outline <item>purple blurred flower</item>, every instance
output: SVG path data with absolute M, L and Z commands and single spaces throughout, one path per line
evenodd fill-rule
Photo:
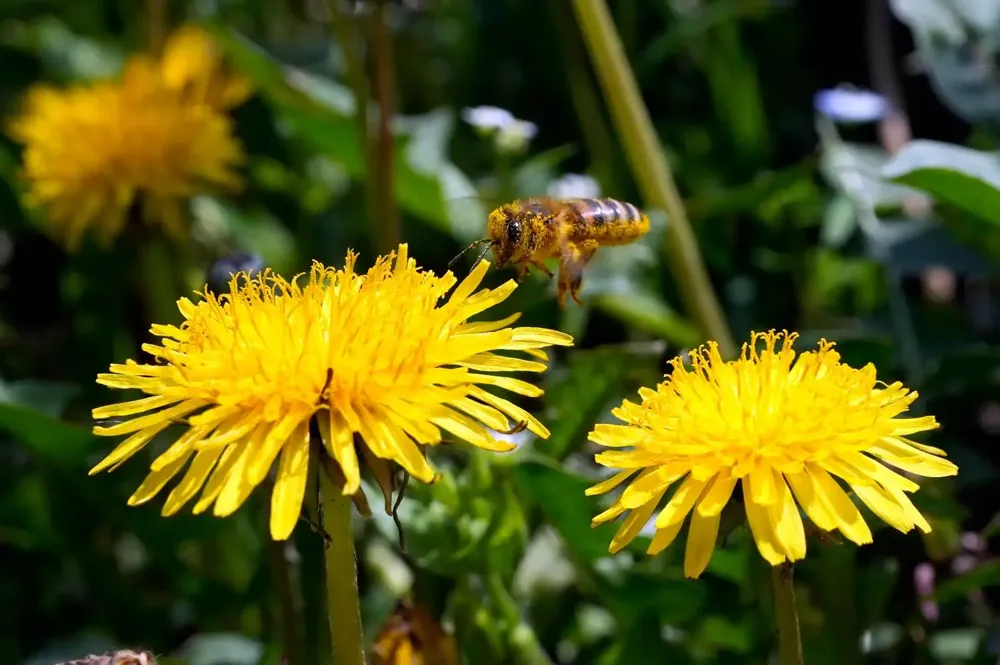
M 986 551 L 986 541 L 978 534 L 974 532 L 964 532 L 960 538 L 960 542 L 963 548 L 968 551 L 974 553 L 982 553 Z
M 935 579 L 935 571 L 931 563 L 926 562 L 918 564 L 914 570 L 914 582 L 916 591 L 919 596 L 924 596 L 929 595 L 933 592 Z
M 933 565 L 927 561 L 923 563 L 918 564 L 914 570 L 914 584 L 917 595 L 921 598 L 920 603 L 920 612 L 928 622 L 935 622 L 939 616 L 939 609 L 936 603 L 928 597 L 934 592 L 935 572 Z
M 846 123 L 866 123 L 878 121 L 885 115 L 889 108 L 889 101 L 882 96 L 873 92 L 856 88 L 852 86 L 839 86 L 839 87 L 820 91 L 814 95 L 814 107 L 816 111 L 828 117 L 835 122 Z
M 920 610 L 925 619 L 930 622 L 936 622 L 939 617 L 940 613 L 938 605 L 932 601 L 926 600 L 920 603 Z
M 959 554 L 952 560 L 951 567 L 952 572 L 957 575 L 962 575 L 973 570 L 978 566 L 979 562 L 978 558 L 975 555 L 967 553 Z

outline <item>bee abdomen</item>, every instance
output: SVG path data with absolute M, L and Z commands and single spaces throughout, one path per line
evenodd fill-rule
M 584 234 L 598 239 L 619 240 L 629 240 L 644 234 L 649 230 L 649 218 L 633 204 L 609 198 L 580 198 L 569 202 L 584 223 Z

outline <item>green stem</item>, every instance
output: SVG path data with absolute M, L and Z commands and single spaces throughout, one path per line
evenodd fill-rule
M 598 92 L 594 89 L 592 77 L 586 64 L 586 54 L 578 33 L 573 26 L 572 10 L 561 0 L 550 0 L 549 4 L 555 35 L 555 40 L 559 47 L 566 67 L 566 77 L 573 107 L 576 112 L 583 139 L 586 146 L 591 167 L 591 175 L 597 179 L 604 191 L 620 191 L 619 179 L 616 174 L 620 166 L 611 131 L 603 112 L 603 108 Z
M 785 563 L 777 566 L 773 566 L 771 571 L 779 636 L 779 659 L 780 665 L 803 665 L 803 659 L 799 626 L 799 619 L 796 606 L 794 586 L 794 566 L 790 563 Z
M 365 665 L 364 640 L 361 620 L 355 548 L 351 524 L 351 498 L 342 494 L 341 490 L 323 469 L 319 471 L 322 512 L 322 527 L 329 539 L 326 545 L 324 557 L 326 574 L 327 606 L 332 647 L 332 665 Z
M 280 625 L 283 653 L 291 664 L 304 662 L 303 641 L 304 615 L 299 584 L 298 565 L 292 560 L 296 553 L 288 551 L 292 545 L 287 541 L 283 542 L 267 539 L 267 551 L 272 583 L 276 596 L 276 610 Z
M 718 342 L 722 355 L 729 357 L 735 354 L 736 348 L 718 300 L 713 290 L 694 235 L 650 117 L 639 92 L 638 87 L 606 4 L 604 0 L 573 0 L 574 9 L 601 83 L 607 103 L 641 193 L 649 203 L 665 210 L 669 218 L 665 250 L 683 301 L 704 334 Z
M 365 72 L 364 59 L 355 39 L 356 35 L 349 16 L 340 0 L 328 0 L 331 24 L 336 38 L 340 45 L 345 59 L 347 79 L 354 95 L 358 137 L 366 169 L 366 177 L 365 186 L 370 219 L 378 219 L 379 208 L 377 190 L 376 146 L 371 135 L 369 117 L 369 92 Z
M 375 92 L 379 110 L 378 137 L 375 155 L 375 198 L 379 207 L 375 221 L 376 225 L 378 250 L 381 255 L 397 249 L 402 239 L 400 220 L 393 193 L 393 177 L 394 145 L 391 123 L 394 110 L 395 74 L 391 36 L 386 18 L 385 0 L 377 0 L 373 11 L 371 28 Z
M 509 644 L 515 655 L 515 662 L 525 665 L 554 665 L 539 643 L 533 630 L 523 619 L 514 600 L 498 575 L 494 573 L 489 573 L 484 577 L 488 593 L 491 600 L 508 626 Z
M 499 188 L 498 195 L 499 200 L 510 200 L 517 198 L 517 194 L 513 174 L 510 157 L 508 154 L 496 148 L 495 135 L 490 137 L 494 144 L 494 171 L 497 175 L 498 185 Z
M 151 235 L 140 234 L 138 244 L 138 260 L 143 297 L 145 298 L 149 320 L 167 324 L 177 322 L 180 318 L 176 303 L 180 293 L 178 273 L 179 268 L 176 253 L 167 241 Z
M 146 5 L 146 15 L 148 48 L 149 52 L 155 55 L 159 55 L 162 49 L 165 40 L 166 20 L 166 13 L 165 0 L 147 0 Z

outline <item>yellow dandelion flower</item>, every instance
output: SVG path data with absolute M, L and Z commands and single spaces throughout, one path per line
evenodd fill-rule
M 841 481 L 882 520 L 904 533 L 915 527 L 929 533 L 930 526 L 904 493 L 917 491 L 918 485 L 889 467 L 925 477 L 951 476 L 959 471 L 941 450 L 909 440 L 908 435 L 938 427 L 933 416 L 900 418 L 918 396 L 899 383 L 881 384 L 871 363 L 859 370 L 841 363 L 832 343 L 822 340 L 817 350 L 796 354 L 792 347 L 797 335 L 771 332 L 754 334 L 738 360 L 724 362 L 714 342 L 691 353 L 692 371 L 679 359 L 672 360 L 673 372 L 655 389 L 640 389 L 641 405 L 626 400 L 612 414 L 626 424 L 598 424 L 588 437 L 593 443 L 619 449 L 598 453 L 594 459 L 603 466 L 620 469 L 616 475 L 588 489 L 588 495 L 605 494 L 636 475 L 611 507 L 593 519 L 594 525 L 606 523 L 631 510 L 611 542 L 611 552 L 617 552 L 637 536 L 673 485 L 680 483 L 655 519 L 655 533 L 647 552 L 656 555 L 672 543 L 691 514 L 684 565 L 687 577 L 698 577 L 706 568 L 715 546 L 722 511 L 739 483 L 752 535 L 762 556 L 772 565 L 804 558 L 807 543 L 799 507 L 820 530 L 837 530 L 858 545 L 872 542 L 872 535 L 856 505 L 842 487 Z
M 276 539 L 287 539 L 299 517 L 307 475 L 310 421 L 314 414 L 326 453 L 338 463 L 344 477 L 343 494 L 357 493 L 360 481 L 356 442 L 367 460 L 393 460 L 416 479 L 429 483 L 435 475 L 421 447 L 441 443 L 442 431 L 484 449 L 507 452 L 516 446 L 494 439 L 487 429 L 510 430 L 509 417 L 544 439 L 550 432 L 525 410 L 486 389 L 497 388 L 525 396 L 539 396 L 543 391 L 530 383 L 497 373 L 546 370 L 544 347 L 573 344 L 571 336 L 542 328 L 508 327 L 518 315 L 498 321 L 468 322 L 469 318 L 505 300 L 517 286 L 513 281 L 474 293 L 489 267 L 484 260 L 440 303 L 458 280 L 449 272 L 442 276 L 418 268 L 403 244 L 393 265 L 393 254 L 379 259 L 365 275 L 354 272 L 355 254 L 349 253 L 342 271 L 315 263 L 304 286 L 266 271 L 252 278 L 234 276 L 227 295 L 206 294 L 197 305 L 185 298 L 177 302 L 185 320 L 180 327 L 154 324 L 152 330 L 163 342 L 142 346 L 159 363 L 111 365 L 111 373 L 98 375 L 98 383 L 109 387 L 142 390 L 148 397 L 93 410 L 94 419 L 136 417 L 93 429 L 97 435 L 131 435 L 90 472 L 94 473 L 120 465 L 171 424 L 183 418 L 189 429 L 152 462 L 150 474 L 129 501 L 130 506 L 147 502 L 187 465 L 187 471 L 166 499 L 163 515 L 175 514 L 202 489 L 193 511 L 198 514 L 213 505 L 216 516 L 231 515 L 266 476 L 280 453 L 272 500 L 271 534 Z M 536 360 L 507 356 L 497 351 L 525 351 Z
M 172 89 L 182 92 L 188 100 L 204 103 L 218 110 L 228 110 L 244 102 L 253 93 L 250 81 L 225 67 L 224 61 L 219 49 L 208 33 L 198 26 L 190 25 L 176 30 L 166 42 L 160 65 L 161 74 L 165 84 Z
M 155 62 L 142 56 L 131 59 L 121 79 L 66 89 L 40 84 L 28 92 L 23 112 L 8 125 L 11 136 L 25 145 L 22 176 L 27 185 L 26 204 L 42 209 L 49 232 L 71 250 L 77 247 L 86 232 L 94 232 L 101 243 L 108 246 L 137 211 L 148 224 L 159 225 L 172 236 L 181 236 L 185 228 L 183 206 L 185 199 L 211 186 L 239 188 L 242 180 L 235 169 L 244 161 L 241 147 L 234 136 L 231 119 L 206 105 L 186 102 L 177 92 L 164 85 Z

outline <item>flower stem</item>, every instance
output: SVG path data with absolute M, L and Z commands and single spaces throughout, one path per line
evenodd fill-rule
M 162 49 L 165 38 L 166 24 L 166 11 L 165 0 L 147 0 L 146 5 L 146 15 L 148 47 L 151 54 L 159 55 Z
M 356 36 L 358 32 L 353 25 L 342 0 L 327 0 L 332 28 L 342 50 L 346 65 L 346 77 L 354 95 L 356 104 L 355 108 L 358 138 L 366 170 L 365 185 L 369 216 L 377 220 L 379 207 L 377 194 L 376 145 L 372 136 L 369 119 L 369 92 L 362 49 L 358 47 Z
M 717 341 L 724 357 L 733 357 L 736 347 L 711 284 L 694 235 L 653 125 L 642 98 L 605 0 L 572 0 L 576 16 L 599 78 L 610 112 L 641 193 L 651 205 L 663 208 L 668 216 L 666 251 L 681 296 L 688 311 L 693 317 L 704 334 Z
M 779 636 L 779 661 L 781 665 L 803 665 L 803 659 L 799 626 L 799 619 L 796 606 L 794 586 L 794 566 L 789 562 L 772 567 L 771 573 L 775 599 L 775 604 Z
M 345 495 L 322 468 L 319 473 L 323 529 L 330 539 L 326 544 L 324 556 L 326 576 L 327 606 L 332 647 L 332 665 L 365 665 L 364 640 L 361 620 L 355 549 L 351 523 L 351 498 Z
M 376 160 L 375 175 L 375 194 L 378 207 L 376 219 L 378 253 L 383 254 L 396 249 L 402 239 L 399 216 L 395 203 L 393 190 L 394 139 L 390 123 L 394 112 L 395 74 L 392 43 L 386 16 L 386 0 L 376 0 L 373 13 L 371 32 L 375 93 L 379 109 L 378 134 L 375 153 Z
M 552 661 L 539 643 L 537 637 L 532 629 L 523 619 L 512 597 L 500 577 L 495 573 L 486 573 L 485 578 L 486 587 L 490 598 L 497 608 L 502 618 L 507 622 L 509 631 L 509 644 L 514 653 L 515 661 L 522 665 L 552 665 Z
M 269 566 L 276 598 L 276 612 L 279 622 L 283 652 L 290 664 L 305 662 L 302 646 L 303 640 L 304 615 L 299 584 L 298 567 L 294 560 L 297 555 L 290 541 L 281 542 L 268 539 L 267 550 Z

